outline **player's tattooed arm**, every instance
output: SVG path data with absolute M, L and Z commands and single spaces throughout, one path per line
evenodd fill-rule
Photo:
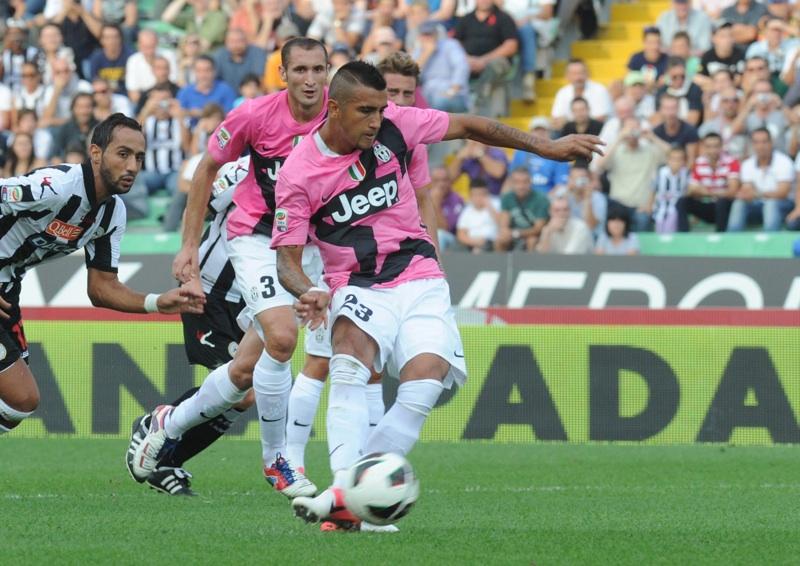
M 295 313 L 299 318 L 303 326 L 307 325 L 312 330 L 327 322 L 327 311 L 331 296 L 325 291 L 313 286 L 313 284 L 303 271 L 302 262 L 303 246 L 295 245 L 277 247 L 277 265 L 278 277 L 281 285 L 298 299 L 294 306 Z
M 277 267 L 278 277 L 281 285 L 293 295 L 298 298 L 309 290 L 314 285 L 302 270 L 302 256 L 304 246 L 296 245 L 289 245 L 277 247 Z
M 570 161 L 580 157 L 591 158 L 594 153 L 602 155 L 601 146 L 606 145 L 599 137 L 588 135 L 569 135 L 556 140 L 535 136 L 494 120 L 478 116 L 459 114 L 450 114 L 450 123 L 443 140 L 458 139 L 472 139 L 483 143 L 487 145 L 517 149 L 534 153 L 546 158 L 561 161 Z

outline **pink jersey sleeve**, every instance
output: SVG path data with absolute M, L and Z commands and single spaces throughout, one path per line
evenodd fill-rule
M 217 128 L 208 141 L 207 148 L 208 153 L 219 163 L 225 163 L 238 160 L 250 140 L 250 126 L 253 121 L 251 114 L 252 103 L 247 101 L 229 113 L 224 120 Z
M 271 245 L 273 249 L 281 246 L 292 245 L 303 245 L 307 243 L 311 210 L 307 191 L 294 183 L 281 171 L 278 176 L 275 189 L 276 207 L 273 226 Z
M 449 127 L 449 114 L 433 109 L 421 109 L 413 107 L 399 107 L 390 102 L 383 116 L 390 120 L 400 129 L 408 147 L 414 147 L 420 144 L 438 143 L 442 140 Z
M 416 190 L 423 188 L 430 184 L 431 180 L 429 171 L 427 147 L 424 145 L 419 145 L 413 149 L 412 157 L 408 167 L 408 172 L 412 187 Z

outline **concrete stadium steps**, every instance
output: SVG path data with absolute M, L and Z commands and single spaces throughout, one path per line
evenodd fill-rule
M 625 62 L 634 53 L 640 50 L 642 44 L 641 39 L 620 41 L 616 40 L 612 40 L 595 39 L 593 40 L 583 40 L 574 42 L 571 47 L 573 57 L 581 58 L 590 62 L 596 60 L 616 60 L 625 59 Z
M 646 25 L 655 23 L 659 15 L 670 8 L 670 3 L 661 1 L 648 1 L 632 4 L 614 4 L 611 8 L 610 21 L 617 22 L 644 22 Z

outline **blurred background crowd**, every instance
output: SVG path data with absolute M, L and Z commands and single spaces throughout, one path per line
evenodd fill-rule
M 521 250 L 540 253 L 637 254 L 639 232 L 800 230 L 800 32 L 797 5 L 781 0 L 676 0 L 633 3 L 620 10 L 595 0 L 8 0 L 0 3 L 0 165 L 3 177 L 18 175 L 48 163 L 83 161 L 91 127 L 114 111 L 135 117 L 143 124 L 148 146 L 144 170 L 126 201 L 133 230 L 175 231 L 180 228 L 183 201 L 207 138 L 230 110 L 246 99 L 281 90 L 279 47 L 289 38 L 303 34 L 324 41 L 330 53 L 331 75 L 345 62 L 359 58 L 375 63 L 402 49 L 421 67 L 415 104 L 453 112 L 472 112 L 497 118 L 545 137 L 591 132 L 606 141 L 605 155 L 590 162 L 556 163 L 525 152 L 510 152 L 473 142 L 440 144 L 430 148 L 432 191 L 439 213 L 442 248 L 475 253 Z

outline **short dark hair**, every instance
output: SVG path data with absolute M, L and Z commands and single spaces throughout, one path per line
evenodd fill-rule
M 571 101 L 570 106 L 577 102 L 581 102 L 587 105 L 587 108 L 589 105 L 588 100 L 585 98 L 581 96 L 577 96 Z
M 732 29 L 734 25 L 730 22 L 724 22 L 714 28 L 713 33 L 714 34 L 715 34 L 719 31 L 726 29 Z
M 677 56 L 672 56 L 668 58 L 667 65 L 667 69 L 670 69 L 674 67 L 679 66 L 686 67 L 686 62 L 684 58 Z
M 722 138 L 720 134 L 719 133 L 714 131 L 710 131 L 703 136 L 702 141 L 705 142 L 706 140 L 713 139 L 720 140 L 718 141 L 722 142 Z
M 759 127 L 752 131 L 750 135 L 751 139 L 758 133 L 765 133 L 770 141 L 772 141 L 772 137 L 771 133 L 769 129 L 765 127 Z
M 246 84 L 254 82 L 260 85 L 261 83 L 261 78 L 256 75 L 257 74 L 251 73 L 247 73 L 241 80 L 239 84 L 240 88 Z
M 205 61 L 212 65 L 212 68 L 216 69 L 216 64 L 214 60 L 211 56 L 203 54 L 196 57 L 193 63 L 194 64 L 195 64 L 200 61 Z
M 672 144 L 669 148 L 669 153 L 675 152 L 679 152 L 682 153 L 685 158 L 687 155 L 687 150 L 685 146 L 677 143 L 674 144 Z
M 528 176 L 531 176 L 530 170 L 525 166 L 518 166 L 511 171 L 511 174 L 520 173 L 524 174 Z
M 284 43 L 280 51 L 281 59 L 281 65 L 285 68 L 288 64 L 291 51 L 295 48 L 310 51 L 314 49 L 321 49 L 324 55 L 326 66 L 328 63 L 328 53 L 323 43 L 315 39 L 307 37 L 293 37 Z
M 384 76 L 387 74 L 395 74 L 414 78 L 418 85 L 419 82 L 420 69 L 416 61 L 407 53 L 402 51 L 398 51 L 381 60 L 377 66 L 378 71 Z
M 648 26 L 643 29 L 643 38 L 648 36 L 649 35 L 655 35 L 659 37 L 661 37 L 661 32 L 659 28 L 655 26 Z
M 123 39 L 123 34 L 122 29 L 119 25 L 114 23 L 107 22 L 102 24 L 101 31 L 101 35 L 103 30 L 110 29 L 115 30 L 121 39 Z
M 681 30 L 673 34 L 672 39 L 671 41 L 675 41 L 677 39 L 685 39 L 691 46 L 691 38 L 689 34 L 685 31 Z
M 487 181 L 481 177 L 477 177 L 470 180 L 469 189 L 472 190 L 474 189 L 489 190 Z
M 110 116 L 101 122 L 95 127 L 91 137 L 91 144 L 99 147 L 104 151 L 112 141 L 114 130 L 118 128 L 128 128 L 142 133 L 142 126 L 137 121 L 132 118 L 128 117 L 121 113 L 115 113 Z
M 380 91 L 386 90 L 386 84 L 385 80 L 378 69 L 373 65 L 363 61 L 351 61 L 342 66 L 336 73 L 331 81 L 329 88 L 329 98 L 341 102 L 347 101 L 354 87 L 358 85 Z
M 71 101 L 70 106 L 70 112 L 74 111 L 77 101 L 82 98 L 88 98 L 91 102 L 94 107 L 94 101 L 93 94 L 85 92 L 80 92 L 75 94 Z
M 610 237 L 611 235 L 608 229 L 608 222 L 611 220 L 622 220 L 624 224 L 623 237 L 628 238 L 630 231 L 631 219 L 629 214 L 625 209 L 618 205 L 613 205 L 609 207 L 606 218 L 605 229 L 606 234 Z

